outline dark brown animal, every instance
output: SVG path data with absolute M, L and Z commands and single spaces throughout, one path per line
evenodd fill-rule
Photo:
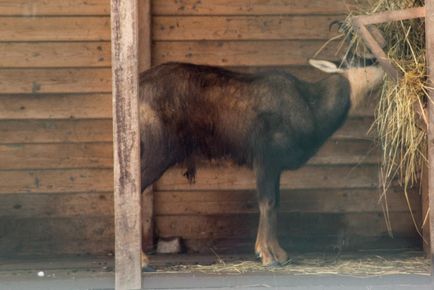
M 328 61 L 310 60 L 312 65 L 332 75 L 323 80 L 315 83 L 304 82 L 288 73 L 278 71 L 250 74 L 232 72 L 218 67 L 178 63 L 168 63 L 157 66 L 141 74 L 140 81 L 141 176 L 142 180 L 142 190 L 153 183 L 172 165 L 185 161 L 188 165 L 187 176 L 192 180 L 195 171 L 194 156 L 203 155 L 211 158 L 228 157 L 240 164 L 252 168 L 256 174 L 257 188 L 260 216 L 256 245 L 256 252 L 261 258 L 264 265 L 286 263 L 288 256 L 278 243 L 276 230 L 280 175 L 283 170 L 295 170 L 307 162 L 327 139 L 344 123 L 351 105 L 355 104 L 382 81 L 383 71 L 376 65 L 363 68 L 343 69 Z

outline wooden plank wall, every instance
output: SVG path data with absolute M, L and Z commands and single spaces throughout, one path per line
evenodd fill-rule
M 113 214 L 113 200 L 111 94 L 110 0 L 18 0 L 14 1 L 0 0 L 0 53 L 2 57 L 0 64 L 0 255 L 106 253 L 113 250 L 114 243 Z
M 113 214 L 110 33 L 109 0 L 0 0 L 0 169 L 0 256 L 22 254 L 104 254 L 114 249 Z M 153 65 L 166 61 L 183 61 L 220 65 L 243 71 L 254 71 L 277 67 L 290 71 L 302 78 L 313 80 L 324 76 L 307 67 L 306 62 L 333 33 L 328 31 L 330 21 L 342 18 L 346 10 L 341 0 L 259 1 L 206 0 L 196 1 L 153 0 L 152 5 Z M 366 133 L 373 119 L 372 101 L 365 106 L 355 112 L 346 124 L 308 165 L 299 171 L 285 174 L 282 178 L 282 194 L 281 233 L 286 248 L 322 249 L 332 247 L 361 248 L 415 246 L 420 241 L 413 227 L 402 192 L 398 188 L 388 196 L 395 239 L 388 238 L 381 207 L 378 203 L 378 163 L 379 153 Z M 253 175 L 250 171 L 222 162 L 204 163 L 199 169 L 195 185 L 187 185 L 180 168 L 171 169 L 155 186 L 154 206 L 157 237 L 182 236 L 189 251 L 209 252 L 211 247 L 219 252 L 252 251 L 257 220 Z M 320 56 L 335 59 L 336 42 L 322 52 Z M 415 193 L 411 198 L 416 216 L 420 221 L 420 199 Z

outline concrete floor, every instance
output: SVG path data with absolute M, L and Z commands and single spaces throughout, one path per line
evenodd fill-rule
M 258 272 L 251 272 L 242 274 L 230 273 L 223 274 L 194 272 L 188 273 L 180 273 L 164 271 L 143 274 L 143 289 L 287 289 L 338 290 L 343 289 L 354 290 L 358 289 L 381 290 L 391 289 L 396 290 L 406 289 L 423 290 L 434 289 L 431 277 L 427 271 L 414 274 L 371 275 L 361 277 L 317 274 L 302 275 L 278 273 L 265 270 Z M 113 257 L 68 257 L 60 258 L 55 258 L 10 259 L 0 261 L 0 290 L 18 290 L 31 289 L 37 290 L 114 289 Z M 205 263 L 209 258 L 184 256 L 169 258 L 171 264 L 180 262 L 189 263 Z M 167 257 L 153 259 L 158 267 L 169 261 Z M 43 277 L 37 276 L 42 271 Z

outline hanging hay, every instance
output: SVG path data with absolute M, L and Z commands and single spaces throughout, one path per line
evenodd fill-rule
M 385 52 L 391 61 L 402 73 L 403 77 L 397 82 L 387 77 L 383 86 L 375 115 L 375 123 L 371 129 L 375 132 L 383 152 L 381 170 L 382 193 L 380 199 L 383 204 L 388 227 L 391 235 L 390 219 L 388 219 L 387 198 L 387 191 L 396 179 L 403 187 L 409 207 L 411 208 L 408 196 L 409 189 L 419 183 L 422 169 L 427 161 L 425 156 L 427 135 L 426 129 L 427 119 L 424 109 L 428 100 L 427 75 L 425 61 L 425 39 L 424 18 L 385 23 L 377 26 L 382 33 L 386 42 Z M 385 11 L 390 11 L 423 6 L 424 0 L 372 0 L 358 4 L 347 18 L 344 26 L 345 36 L 354 51 L 362 52 L 367 50 L 362 40 L 353 30 L 351 23 L 353 15 L 368 15 Z M 413 221 L 419 233 L 421 225 L 417 225 L 413 216 Z

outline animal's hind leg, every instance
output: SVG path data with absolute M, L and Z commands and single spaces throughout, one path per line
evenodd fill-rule
M 256 243 L 255 248 L 257 254 L 262 260 L 263 265 L 283 264 L 287 261 L 288 257 L 286 252 L 281 247 L 277 238 L 277 212 L 279 200 L 279 186 L 280 172 L 274 172 L 261 167 L 256 168 L 257 182 L 258 197 L 260 216 Z
M 168 141 L 160 140 L 147 140 L 146 142 L 142 142 L 141 146 L 142 150 L 141 155 L 141 177 L 142 191 L 162 176 L 165 171 L 171 166 L 180 161 L 179 151 L 175 146 L 171 146 L 166 143 Z

